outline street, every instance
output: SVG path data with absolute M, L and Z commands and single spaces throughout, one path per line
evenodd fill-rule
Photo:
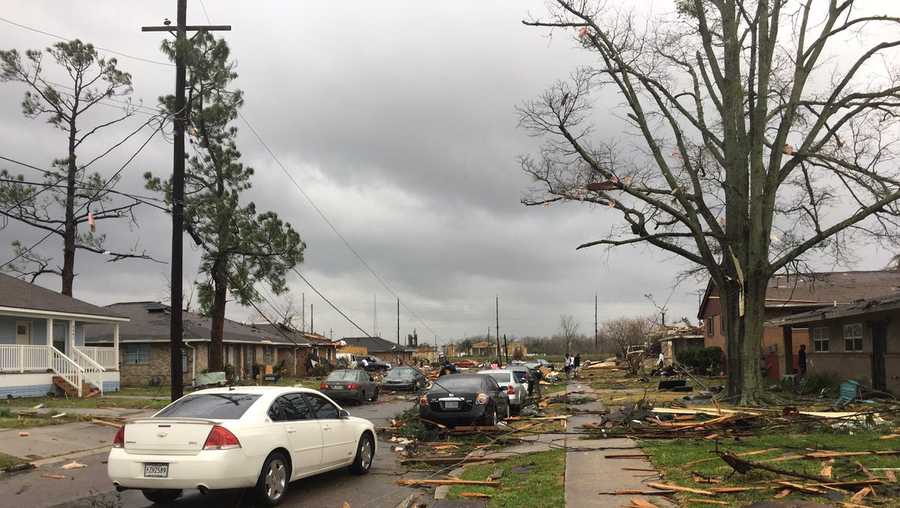
M 138 491 L 115 492 L 106 475 L 106 452 L 78 458 L 78 462 L 88 465 L 83 470 L 57 471 L 62 464 L 49 465 L 27 473 L 16 475 L 0 483 L 0 489 L 9 496 L 0 505 L 13 506 L 70 508 L 83 507 L 124 507 L 132 508 L 154 506 Z M 371 471 L 365 476 L 355 476 L 345 469 L 335 471 L 297 481 L 292 484 L 281 505 L 287 507 L 341 507 L 345 501 L 353 507 L 370 507 L 395 506 L 415 491 L 409 488 L 397 486 L 394 481 L 402 470 L 388 443 L 381 441 Z M 187 508 L 212 506 L 251 507 L 256 505 L 247 491 L 225 491 L 204 496 L 194 489 L 186 492 L 173 506 Z M 360 406 L 348 406 L 352 415 L 369 419 L 378 427 L 387 426 L 390 419 L 411 406 L 412 402 L 399 398 L 395 400 Z M 41 478 L 48 473 L 63 473 L 74 478 L 70 481 Z

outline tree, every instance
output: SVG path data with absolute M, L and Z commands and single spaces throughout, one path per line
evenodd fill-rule
M 187 98 L 191 143 L 204 151 L 189 157 L 185 177 L 185 230 L 203 251 L 199 268 L 198 301 L 202 313 L 212 317 L 210 370 L 223 370 L 223 340 L 226 305 L 229 293 L 240 305 L 260 303 L 263 298 L 255 288 L 256 282 L 263 282 L 277 295 L 287 291 L 285 278 L 287 271 L 302 262 L 305 245 L 296 231 L 272 212 L 258 212 L 254 203 L 241 204 L 241 193 L 251 187 L 252 168 L 243 165 L 235 141 L 237 130 L 231 123 L 237 116 L 244 99 L 241 91 L 227 88 L 237 76 L 229 59 L 230 53 L 226 42 L 201 31 L 191 40 L 187 55 L 188 83 Z M 145 177 L 148 189 L 164 193 L 166 201 L 171 203 L 171 183 L 147 173 Z M 165 108 L 174 115 L 174 96 L 168 96 L 161 99 Z M 174 43 L 168 41 L 163 44 L 163 51 L 174 59 Z
M 571 354 L 571 342 L 577 335 L 579 326 L 572 315 L 560 315 L 560 329 L 561 335 L 565 342 L 565 354 Z
M 87 169 L 156 119 L 152 119 L 120 141 L 82 165 L 78 164 L 78 154 L 83 143 L 94 135 L 118 124 L 134 114 L 130 100 L 125 102 L 122 113 L 112 118 L 92 119 L 93 108 L 108 98 L 129 97 L 132 91 L 130 74 L 119 69 L 116 59 L 102 59 L 91 44 L 76 40 L 60 42 L 42 52 L 38 50 L 27 50 L 24 59 L 17 50 L 0 51 L 0 81 L 21 83 L 27 87 L 22 106 L 23 114 L 29 118 L 43 118 L 66 135 L 66 157 L 53 161 L 51 170 L 43 171 L 43 181 L 27 180 L 22 174 L 14 177 L 5 170 L 0 171 L 0 213 L 30 226 L 60 237 L 63 243 L 63 263 L 61 267 L 51 267 L 52 257 L 43 255 L 17 241 L 13 242 L 14 259 L 8 265 L 9 271 L 34 279 L 45 274 L 56 274 L 62 278 L 61 293 L 72 296 L 73 291 L 76 251 L 81 250 L 111 256 L 111 262 L 129 258 L 150 258 L 146 253 L 126 252 L 109 252 L 105 245 L 105 235 L 95 234 L 93 221 L 128 218 L 134 221 L 132 211 L 139 201 L 113 190 L 119 180 L 118 172 L 106 180 L 98 173 L 88 173 Z M 46 76 L 44 53 L 48 54 L 70 80 L 70 85 L 53 84 Z M 89 231 L 79 231 L 79 226 L 87 222 L 93 222 Z M 113 202 L 113 196 L 125 197 L 124 202 Z
M 547 140 L 537 155 L 521 157 L 522 169 L 537 182 L 525 202 L 526 206 L 573 200 L 605 208 L 621 217 L 621 225 L 605 238 L 584 243 L 577 248 L 647 244 L 682 257 L 692 270 L 705 272 L 719 291 L 727 336 L 728 393 L 745 404 L 757 403 L 762 391 L 759 361 L 768 279 L 780 271 L 806 270 L 811 255 L 847 262 L 854 241 L 866 237 L 892 244 L 896 241 L 900 172 L 892 154 L 900 110 L 900 81 L 894 68 L 900 18 L 869 11 L 873 6 L 853 0 L 677 0 L 675 13 L 651 20 L 588 0 L 554 0 L 549 19 L 524 20 L 525 25 L 571 31 L 582 48 L 597 57 L 594 65 L 580 69 L 519 109 L 523 126 Z M 625 133 L 601 138 L 591 125 L 591 111 L 596 92 L 611 88 L 618 94 Z
M 642 366 L 644 355 L 629 355 L 629 346 L 644 345 L 653 325 L 652 319 L 644 318 L 623 318 L 625 317 L 602 322 L 600 333 L 603 342 L 614 345 L 617 356 L 621 357 L 627 364 L 631 373 L 636 374 Z

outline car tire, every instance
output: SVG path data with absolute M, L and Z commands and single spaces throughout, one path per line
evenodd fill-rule
M 357 449 L 357 452 L 354 461 L 350 467 L 350 471 L 357 475 L 363 475 L 368 473 L 374 460 L 375 446 L 374 439 L 370 433 L 366 432 L 360 438 Z
M 174 502 L 182 493 L 182 489 L 143 489 L 142 493 L 146 499 L 154 503 L 161 504 L 166 504 Z
M 519 415 L 521 410 L 521 405 L 510 405 L 508 411 L 510 416 L 511 415 Z
M 255 488 L 258 500 L 264 506 L 276 506 L 283 498 L 288 489 L 291 475 L 290 468 L 288 460 L 282 452 L 273 452 L 267 458 L 264 463 Z

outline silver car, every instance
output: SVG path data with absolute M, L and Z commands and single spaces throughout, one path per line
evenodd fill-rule
M 527 396 L 527 385 L 519 380 L 516 373 L 512 370 L 508 369 L 492 369 L 479 371 L 478 374 L 483 374 L 492 377 L 506 392 L 509 398 L 510 410 L 512 414 L 518 414 L 526 400 Z

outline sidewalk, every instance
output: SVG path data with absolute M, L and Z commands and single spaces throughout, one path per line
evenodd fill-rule
M 653 469 L 652 463 L 642 458 L 608 459 L 603 456 L 614 454 L 637 454 L 641 453 L 635 442 L 631 439 L 619 438 L 584 440 L 579 432 L 579 427 L 590 422 L 600 423 L 600 415 L 577 415 L 568 419 L 566 441 L 565 499 L 567 508 L 629 506 L 633 496 L 598 495 L 598 492 L 632 489 L 647 490 L 643 482 L 648 479 L 659 479 L 652 473 L 623 470 L 627 468 Z M 568 382 L 566 393 L 581 392 L 588 395 L 595 394 L 594 390 L 576 380 Z M 599 397 L 597 401 L 576 406 L 582 410 L 603 411 L 605 406 Z M 665 499 L 657 496 L 652 499 L 652 503 L 660 507 L 674 506 Z

